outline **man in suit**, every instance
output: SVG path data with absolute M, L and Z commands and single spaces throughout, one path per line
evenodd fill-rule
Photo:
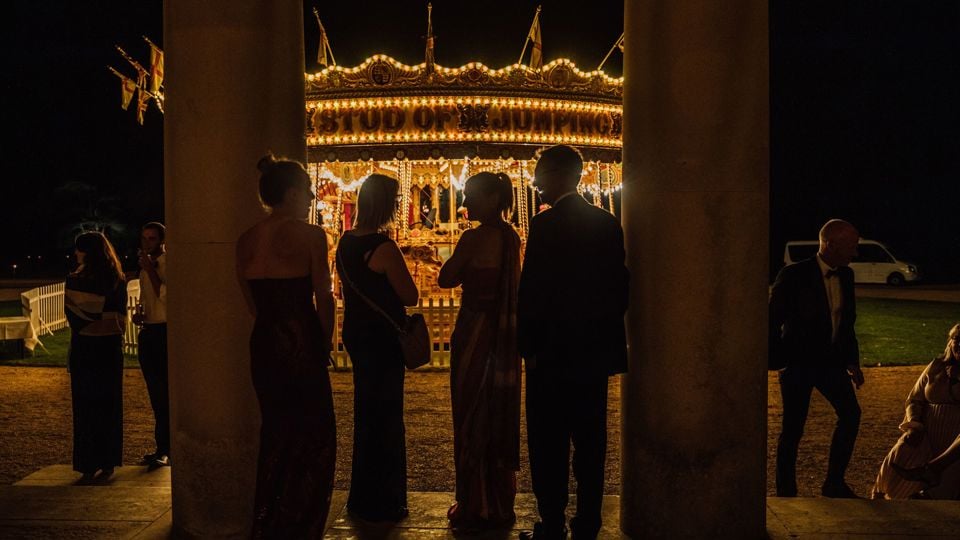
M 570 524 L 574 539 L 595 539 L 600 529 L 606 447 L 607 385 L 609 376 L 627 371 L 627 362 L 624 317 L 627 307 L 628 278 L 621 225 L 613 215 L 588 203 L 576 190 L 584 166 L 578 152 L 569 146 L 554 146 L 542 152 L 536 166 L 534 185 L 550 208 L 531 219 L 518 295 L 518 345 L 526 366 L 526 406 L 529 455 L 533 485 L 541 520 L 532 531 L 521 532 L 521 539 L 566 538 L 565 515 L 567 500 L 571 441 L 574 447 L 573 470 L 577 483 L 577 511 Z
M 783 406 L 783 427 L 778 443 L 776 462 L 776 490 L 778 496 L 793 497 L 797 495 L 796 472 L 797 452 L 807 416 L 812 391 L 815 387 L 832 405 L 838 417 L 831 444 L 827 475 L 821 491 L 825 497 L 858 498 L 845 481 L 845 472 L 852 455 L 858 431 L 861 412 L 853 386 L 860 387 L 865 380 L 859 365 L 859 349 L 854 330 L 856 315 L 853 271 L 847 266 L 857 254 L 859 234 L 851 224 L 833 218 L 820 229 L 818 253 L 812 258 L 787 266 L 780 271 L 773 286 L 769 306 L 769 369 L 778 369 Z

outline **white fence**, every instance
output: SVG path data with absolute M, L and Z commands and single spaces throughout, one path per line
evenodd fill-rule
M 136 308 L 140 295 L 140 285 L 139 280 L 131 280 L 127 282 L 127 318 L 126 318 L 123 348 L 125 354 L 134 355 L 138 354 L 138 341 L 139 327 L 132 323 L 132 315 L 136 312 Z
M 38 336 L 48 335 L 67 326 L 67 322 L 64 310 L 64 291 L 65 283 L 61 282 L 28 290 L 21 294 L 21 304 L 23 316 L 29 318 Z
M 452 298 L 421 298 L 418 306 L 409 311 L 423 314 L 431 337 L 431 359 L 428 365 L 434 368 L 450 368 L 450 339 L 459 309 L 457 304 Z M 333 338 L 334 350 L 332 354 L 335 369 L 346 369 L 350 368 L 349 356 L 343 344 L 342 339 L 343 309 L 339 304 L 336 313 L 336 324 Z
M 28 290 L 21 294 L 21 301 L 23 316 L 30 318 L 31 322 L 39 337 L 42 341 L 44 335 L 49 335 L 68 326 L 64 308 L 64 299 L 65 283 L 61 282 Z M 138 329 L 128 318 L 126 322 L 123 349 L 126 354 L 136 354 Z M 138 280 L 132 280 L 127 283 L 128 301 L 127 306 L 129 314 L 133 312 L 139 299 L 140 288 Z
M 431 360 L 428 366 L 436 368 L 450 368 L 450 339 L 459 309 L 458 303 L 453 298 L 421 298 L 418 306 L 410 310 L 424 315 L 431 336 L 432 346 Z M 41 339 L 43 335 L 67 327 L 67 322 L 64 312 L 64 282 L 25 291 L 21 296 L 24 316 L 29 317 Z M 350 369 L 349 357 L 342 342 L 343 305 L 338 305 L 336 312 L 336 325 L 334 333 L 334 350 L 332 355 L 335 369 Z M 134 325 L 128 315 L 125 327 L 124 354 L 137 355 L 139 327 Z M 134 314 L 140 295 L 140 287 L 139 280 L 130 280 L 127 285 L 127 310 L 129 315 Z

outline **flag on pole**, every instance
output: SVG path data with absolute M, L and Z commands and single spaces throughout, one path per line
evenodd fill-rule
M 428 71 L 432 71 L 434 64 L 434 38 L 432 30 L 432 4 L 428 2 L 428 25 L 426 41 L 425 60 Z
M 137 88 L 135 81 L 129 78 L 121 76 L 122 82 L 122 109 L 127 111 Z
M 528 38 L 532 43 L 531 56 L 529 65 L 531 68 L 538 69 L 542 67 L 542 42 L 539 18 L 542 7 L 538 6 L 534 19 L 528 34 Z
M 148 40 L 147 41 L 151 48 L 150 55 L 151 68 L 150 69 L 150 91 L 154 94 L 158 93 L 161 87 L 164 76 L 164 54 L 162 50 Z
M 138 93 L 137 114 L 137 118 L 140 125 L 144 125 L 144 114 L 147 108 L 148 102 L 150 95 L 140 87 Z
M 123 110 L 127 110 L 137 88 L 135 81 L 127 77 L 120 73 L 115 69 L 109 66 L 107 66 L 109 70 L 121 80 L 121 106 Z
M 313 10 L 320 32 L 320 40 L 317 55 L 317 63 L 323 66 L 336 65 L 325 29 L 319 17 L 318 11 L 314 6 Z M 327 55 L 329 51 L 330 60 L 328 63 Z

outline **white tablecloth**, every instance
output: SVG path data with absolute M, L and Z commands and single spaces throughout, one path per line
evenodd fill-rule
M 37 335 L 28 317 L 0 317 L 0 340 L 23 340 L 24 346 L 28 349 L 32 351 L 38 342 Z

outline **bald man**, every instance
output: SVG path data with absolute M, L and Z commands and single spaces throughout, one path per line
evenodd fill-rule
M 783 427 L 778 442 L 776 461 L 776 494 L 783 497 L 797 497 L 796 460 L 813 389 L 817 389 L 832 405 L 838 418 L 831 443 L 827 474 L 820 493 L 825 497 L 859 498 L 845 482 L 845 472 L 851 458 L 859 427 L 861 413 L 854 387 L 859 388 L 865 380 L 859 365 L 859 346 L 854 330 L 856 315 L 853 271 L 847 266 L 857 254 L 859 234 L 850 223 L 833 218 L 820 229 L 818 253 L 812 258 L 787 266 L 780 271 L 773 286 L 769 306 L 769 368 L 778 370 L 783 406 Z

